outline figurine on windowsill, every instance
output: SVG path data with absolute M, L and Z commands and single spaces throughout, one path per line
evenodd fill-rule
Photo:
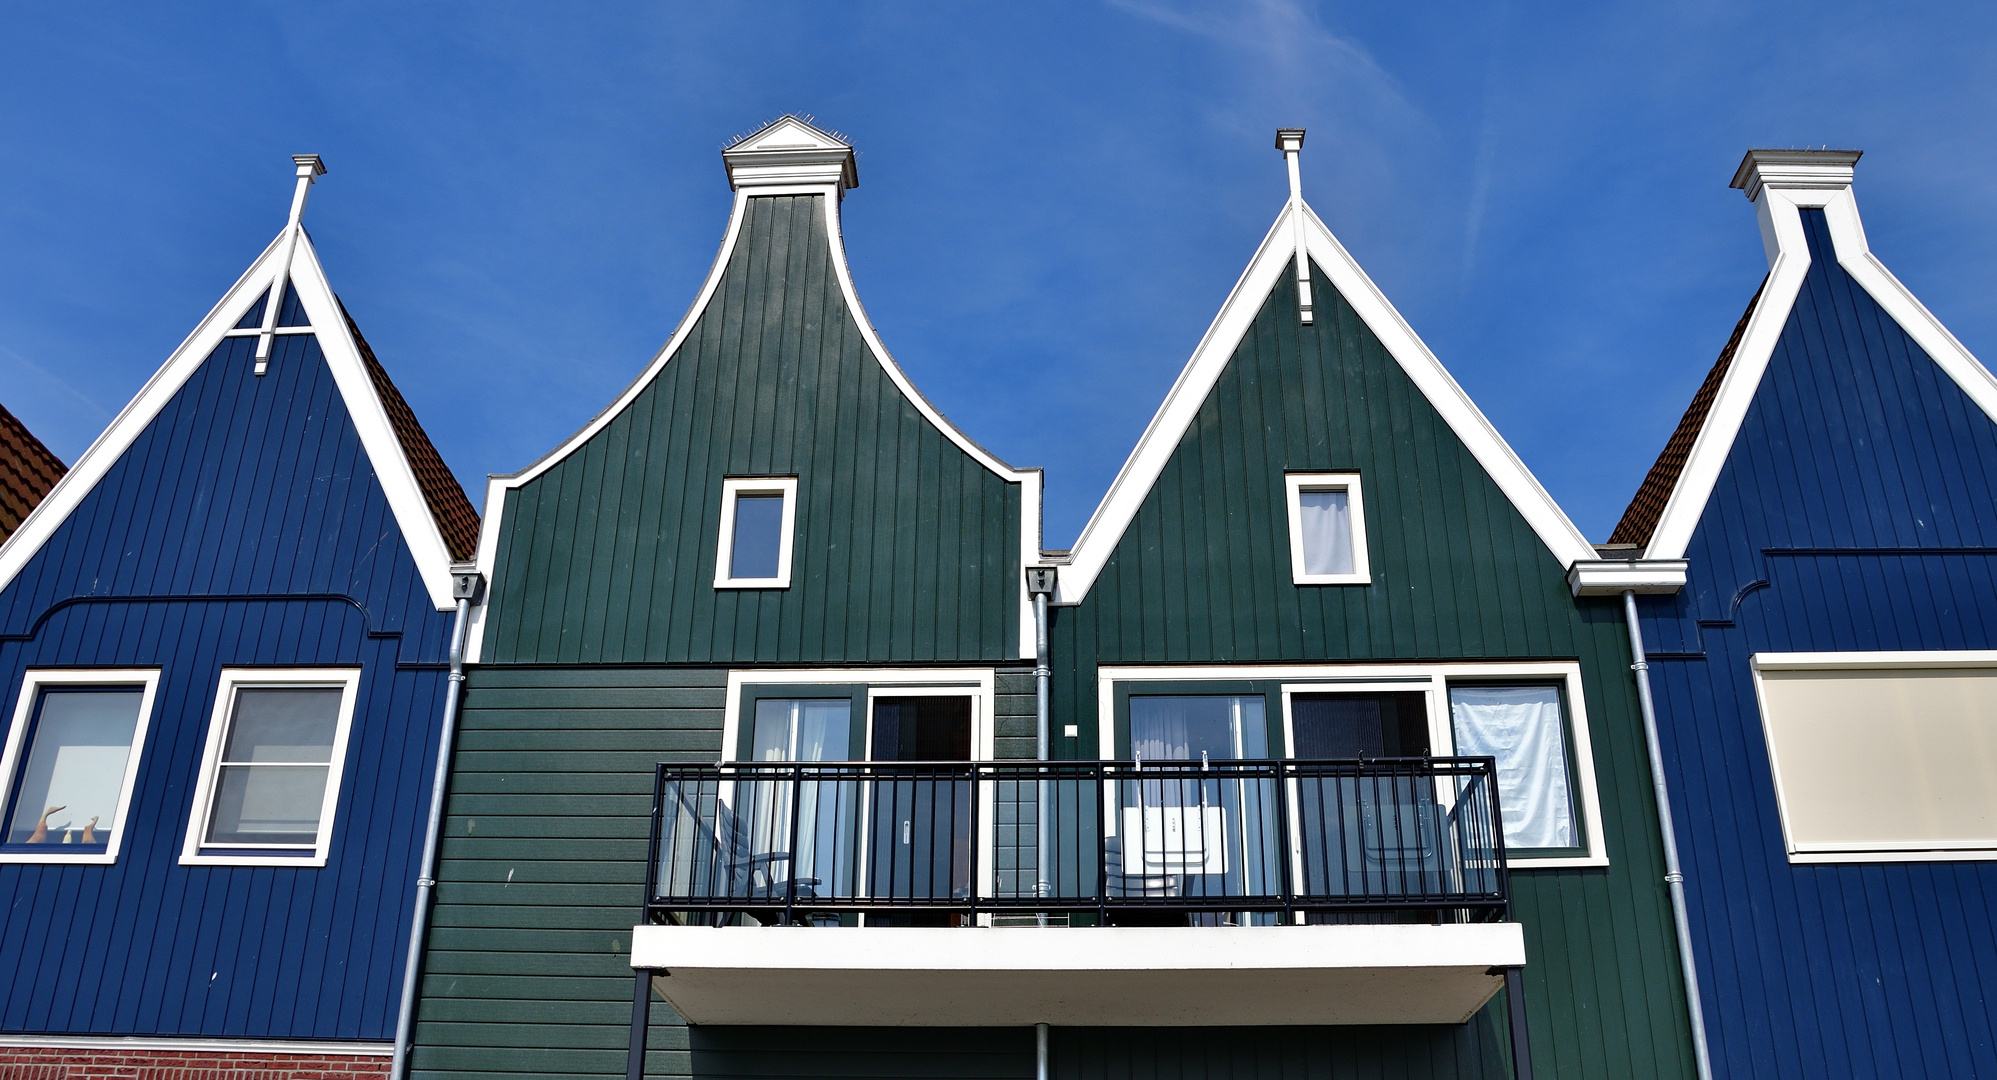
M 38 821 L 36 827 L 25 842 L 30 844 L 47 842 L 48 822 L 50 815 L 65 808 L 65 806 L 60 805 L 48 807 Z
M 80 841 L 84 844 L 95 844 L 99 842 L 96 833 L 96 827 L 100 817 L 93 816 L 85 826 Z

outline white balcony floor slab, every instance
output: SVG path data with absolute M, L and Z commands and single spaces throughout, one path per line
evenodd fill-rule
M 1512 924 L 1151 928 L 635 927 L 632 967 L 657 972 L 653 986 L 690 1023 L 715 1025 L 1020 1026 L 1043 1022 L 1061 1026 L 1452 1024 L 1466 1021 L 1503 987 L 1503 977 L 1490 969 L 1525 964 L 1522 928 Z

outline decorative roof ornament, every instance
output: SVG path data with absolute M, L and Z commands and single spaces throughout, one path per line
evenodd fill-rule
M 1314 313 L 1304 221 L 1304 202 L 1301 194 L 1300 171 L 1300 152 L 1306 132 L 1299 128 L 1285 128 L 1277 130 L 1275 147 L 1285 154 L 1290 190 L 1290 206 L 1296 255 L 1296 276 L 1298 288 L 1300 322 L 1306 325 L 1314 323 Z
M 856 160 L 852 145 L 837 135 L 823 130 L 794 114 L 787 114 L 735 142 L 721 152 L 732 190 L 767 187 L 803 188 L 828 186 L 843 197 L 844 190 L 857 187 Z
M 260 329 L 254 374 L 260 376 L 265 375 L 276 332 L 276 322 L 290 278 L 291 267 L 302 225 L 302 218 L 311 185 L 327 171 L 320 156 L 315 154 L 293 155 L 297 180 L 286 229 L 283 256 L 276 262 Z

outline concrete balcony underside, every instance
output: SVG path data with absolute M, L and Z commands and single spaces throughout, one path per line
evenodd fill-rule
M 1504 986 L 1498 969 L 1525 963 L 1522 928 L 1513 922 L 1480 924 L 1147 928 L 899 928 L 638 926 L 633 930 L 633 967 L 656 972 L 653 986 L 688 1022 L 713 1025 L 1020 1026 L 1043 1022 L 1066 1026 L 1454 1024 L 1467 1021 Z

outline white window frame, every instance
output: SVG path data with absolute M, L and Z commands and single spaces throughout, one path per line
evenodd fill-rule
M 1291 473 L 1285 475 L 1285 499 L 1292 565 L 1293 583 L 1297 585 L 1332 585 L 1371 584 L 1367 547 L 1367 533 L 1361 477 L 1357 472 Z M 1352 524 L 1353 572 L 1345 574 L 1312 574 L 1307 572 L 1299 496 L 1306 491 L 1342 491 L 1348 495 L 1348 516 Z
M 1438 757 L 1454 754 L 1453 725 L 1449 714 L 1448 687 L 1453 682 L 1513 681 L 1562 683 L 1572 758 L 1569 764 L 1577 782 L 1572 795 L 1582 820 L 1582 846 L 1579 853 L 1543 856 L 1507 855 L 1507 866 L 1515 870 L 1597 868 L 1610 866 L 1580 667 L 1572 661 L 1498 663 L 1179 666 L 1102 666 L 1097 673 L 1099 757 L 1106 760 L 1115 758 L 1115 687 L 1120 682 L 1280 682 L 1284 756 L 1290 756 L 1291 721 L 1290 702 L 1294 693 L 1403 691 L 1428 693 L 1429 731 Z
M 876 702 L 884 698 L 920 696 L 966 696 L 972 700 L 972 753 L 974 763 L 995 761 L 996 670 L 991 668 L 939 669 L 853 668 L 797 670 L 731 670 L 727 681 L 721 762 L 736 762 L 742 723 L 754 721 L 744 717 L 741 705 L 746 687 L 818 686 L 841 685 L 867 687 L 861 754 L 871 761 L 874 730 L 872 713 Z M 994 851 L 996 822 L 991 808 L 995 806 L 991 781 L 986 779 L 980 801 L 983 807 L 975 824 L 977 843 L 982 851 Z M 992 897 L 996 889 L 996 859 L 980 858 L 975 886 L 978 897 Z M 989 913 L 979 913 L 978 925 L 989 925 Z
M 24 756 L 27 730 L 42 689 L 52 687 L 142 687 L 142 696 L 116 812 L 109 826 L 105 853 L 58 853 L 0 852 L 0 863 L 113 865 L 119 854 L 154 704 L 160 669 L 108 668 L 103 669 L 28 669 L 25 674 L 4 751 L 0 753 L 0 790 L 11 794 Z
M 1749 661 L 1787 858 L 1791 864 L 1997 861 L 1997 847 L 1943 847 L 1909 844 L 1905 849 L 1812 846 L 1806 851 L 1794 837 L 1782 778 L 1762 675 L 1767 671 L 1909 671 L 1929 669 L 1997 668 L 1997 651 L 1943 651 L 1759 653 L 1750 656 Z
M 324 867 L 328 860 L 361 674 L 360 668 L 315 667 L 311 668 L 224 668 L 221 673 L 201 765 L 195 784 L 190 822 L 179 863 L 183 865 Z M 342 696 L 316 839 L 312 846 L 298 845 L 295 855 L 270 854 L 281 845 L 259 845 L 254 853 L 230 853 L 238 849 L 203 843 L 212 814 L 214 785 L 238 689 L 339 686 Z
M 782 477 L 739 477 L 723 479 L 719 536 L 714 585 L 715 589 L 785 589 L 790 587 L 797 498 L 797 476 Z M 743 495 L 781 495 L 784 499 L 778 559 L 778 575 L 766 578 L 740 578 L 730 576 L 737 499 Z
M 870 756 L 873 730 L 871 713 L 875 700 L 886 697 L 967 695 L 972 698 L 973 748 L 974 761 L 992 761 L 995 753 L 995 668 L 949 669 L 915 669 L 869 668 L 865 669 L 745 670 L 729 672 L 724 717 L 722 761 L 735 761 L 744 721 L 740 704 L 745 687 L 850 685 L 868 687 L 866 711 L 863 727 L 865 745 L 857 749 Z

